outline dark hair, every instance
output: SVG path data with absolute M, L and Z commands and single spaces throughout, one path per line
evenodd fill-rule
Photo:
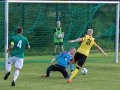
M 23 32 L 23 28 L 22 27 L 18 27 L 17 29 L 17 33 L 20 34 Z

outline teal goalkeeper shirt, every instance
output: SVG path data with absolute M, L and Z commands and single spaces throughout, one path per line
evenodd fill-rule
M 11 57 L 14 56 L 21 58 L 24 58 L 24 51 L 28 45 L 29 47 L 30 45 L 27 38 L 21 35 L 15 35 L 17 36 L 13 36 L 11 42 L 15 43 L 14 44 L 14 47 L 11 53 Z
M 68 67 L 68 65 L 73 58 L 68 52 L 64 52 L 60 53 L 57 57 L 56 55 L 56 60 L 60 59 L 57 64 L 66 68 Z

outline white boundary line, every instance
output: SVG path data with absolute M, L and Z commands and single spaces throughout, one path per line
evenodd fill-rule
M 120 2 L 118 1 L 31 1 L 23 0 L 25 1 L 19 0 L 8 0 L 9 3 L 81 3 L 86 4 L 84 3 L 93 4 L 98 4 L 96 3 L 103 4 L 118 4 Z

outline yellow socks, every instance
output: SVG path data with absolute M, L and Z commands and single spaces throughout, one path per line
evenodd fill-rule
M 72 78 L 74 78 L 78 72 L 80 70 L 77 68 L 76 67 L 69 79 L 72 80 Z

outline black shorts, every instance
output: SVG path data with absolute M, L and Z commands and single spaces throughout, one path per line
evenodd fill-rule
M 50 68 L 50 71 L 57 71 L 61 72 L 64 77 L 64 78 L 68 77 L 68 73 L 65 67 L 61 66 L 57 64 L 53 64 L 55 65 L 52 65 L 48 68 Z
M 78 52 L 77 51 L 74 57 L 75 62 L 78 62 L 78 65 L 82 67 L 86 60 L 87 56 L 84 55 Z
M 60 45 L 61 47 L 63 42 L 57 42 L 59 43 L 55 43 L 55 45 Z

